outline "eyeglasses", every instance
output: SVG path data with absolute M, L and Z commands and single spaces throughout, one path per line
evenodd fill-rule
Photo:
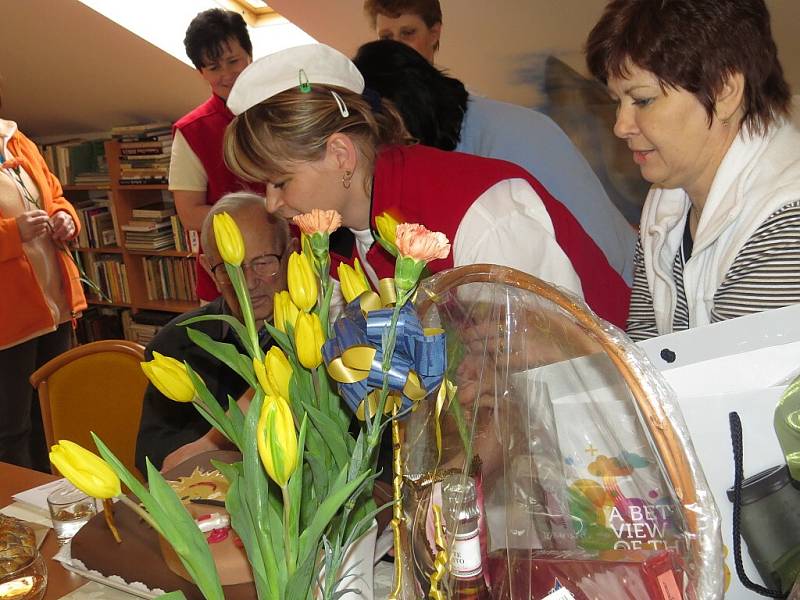
M 283 255 L 267 253 L 259 256 L 248 262 L 243 262 L 241 266 L 246 275 L 247 270 L 249 270 L 258 277 L 262 279 L 270 279 L 276 276 L 280 270 L 280 262 Z M 211 270 L 218 283 L 222 285 L 229 285 L 231 282 L 223 261 L 211 267 Z

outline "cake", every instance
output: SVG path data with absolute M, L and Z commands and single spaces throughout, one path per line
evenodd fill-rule
M 71 556 L 82 563 L 85 568 L 98 572 L 106 577 L 118 576 L 128 583 L 140 582 L 152 590 L 160 589 L 166 592 L 182 590 L 188 600 L 203 600 L 202 594 L 191 581 L 174 552 L 139 516 L 119 501 L 115 506 L 115 520 L 123 541 L 117 545 L 101 513 L 95 516 L 76 534 L 71 543 Z M 230 464 L 242 460 L 239 452 L 223 451 L 202 453 L 163 475 L 169 480 L 196 519 L 202 522 L 205 516 L 217 520 L 227 516 L 224 506 L 217 506 L 227 492 L 227 482 L 211 465 L 212 460 Z M 226 529 L 223 533 L 213 534 L 210 545 L 223 586 L 226 600 L 252 599 L 257 597 L 249 565 L 234 531 Z M 383 482 L 376 482 L 374 493 L 377 506 L 381 506 L 391 500 L 391 488 Z M 391 508 L 386 508 L 378 516 L 378 532 L 382 531 L 391 517 Z M 202 504 L 187 502 L 192 499 L 211 500 L 215 504 Z
M 118 576 L 128 583 L 140 582 L 149 588 L 167 591 L 182 590 L 188 600 L 203 600 L 202 594 L 189 579 L 170 547 L 162 553 L 160 538 L 138 515 L 121 503 L 115 503 L 115 520 L 123 541 L 118 545 L 109 531 L 102 514 L 95 516 L 76 534 L 71 543 L 71 555 L 86 567 L 107 577 Z M 237 452 L 216 451 L 198 455 L 165 474 L 166 479 L 175 482 L 174 488 L 186 503 L 190 498 L 221 501 L 228 484 L 211 466 L 211 459 L 229 463 L 241 460 Z M 223 585 L 226 600 L 251 599 L 257 596 L 245 555 L 234 532 L 228 529 L 223 540 L 210 544 Z M 228 515 L 223 506 L 188 503 L 189 510 L 196 518 L 213 513 Z

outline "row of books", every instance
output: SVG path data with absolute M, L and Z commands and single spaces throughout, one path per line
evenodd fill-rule
M 120 185 L 164 184 L 168 183 L 169 168 L 173 136 L 171 124 L 167 122 L 144 124 L 112 128 L 111 135 L 119 141 L 120 153 L 120 165 L 119 181 Z
M 71 139 L 61 142 L 45 145 L 40 149 L 50 171 L 56 175 L 62 185 L 109 185 L 109 172 L 105 152 L 104 139 L 85 140 L 81 139 Z
M 142 257 L 148 301 L 170 300 L 197 301 L 196 288 L 196 275 L 194 259 L 188 258 L 154 257 Z
M 161 328 L 165 324 L 175 317 L 176 314 L 157 311 L 140 311 L 135 315 L 129 310 L 123 310 L 120 316 L 121 318 L 123 334 L 126 339 L 136 342 L 145 346 L 149 343 Z
M 110 207 L 109 191 L 97 190 L 99 191 L 89 191 L 87 199 L 72 201 L 81 223 L 81 228 L 78 238 L 78 245 L 82 248 L 98 248 L 118 246 L 116 231 L 113 214 Z
M 88 253 L 80 257 L 86 272 L 92 280 L 102 291 L 106 299 L 114 303 L 130 303 L 131 301 L 126 267 L 121 256 L 117 254 L 94 254 Z M 97 295 L 87 288 L 86 292 L 88 297 L 97 299 Z
M 136 250 L 150 250 L 155 251 L 173 249 L 180 251 L 188 251 L 191 245 L 186 232 L 177 215 L 174 204 L 159 203 L 132 210 L 130 220 L 121 227 L 125 237 L 125 248 Z

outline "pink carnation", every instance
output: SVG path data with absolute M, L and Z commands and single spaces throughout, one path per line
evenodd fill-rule
M 312 209 L 311 213 L 306 213 L 299 215 L 293 217 L 293 222 L 300 228 L 301 232 L 307 235 L 311 235 L 317 233 L 332 233 L 340 227 L 342 222 L 341 216 L 336 210 L 328 210 Z
M 18 158 L 10 158 L 1 164 L 0 163 L 0 168 L 7 169 L 15 169 L 19 168 L 22 164 L 22 160 Z
M 442 232 L 433 232 L 419 224 L 402 223 L 398 225 L 396 231 L 396 244 L 399 254 L 403 257 L 408 257 L 418 261 L 428 262 L 435 259 L 446 259 L 450 252 L 450 242 Z

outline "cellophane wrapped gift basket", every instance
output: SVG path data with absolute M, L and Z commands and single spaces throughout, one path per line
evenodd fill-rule
M 518 270 L 488 265 L 474 265 L 443 272 L 425 281 L 417 292 L 416 307 L 423 326 L 441 328 L 447 336 L 449 397 L 421 403 L 403 425 L 402 464 L 406 533 L 400 563 L 417 587 L 406 596 L 493 598 L 497 600 L 581 599 L 586 600 L 722 598 L 724 580 L 719 516 L 672 392 L 636 346 L 621 331 L 597 318 L 582 302 Z M 447 523 L 476 511 L 471 504 L 478 506 L 477 545 L 465 547 L 462 533 Z M 475 488 L 475 494 L 462 493 L 460 510 L 452 508 L 452 494 L 446 490 L 454 475 Z M 605 388 L 602 400 L 590 391 Z

